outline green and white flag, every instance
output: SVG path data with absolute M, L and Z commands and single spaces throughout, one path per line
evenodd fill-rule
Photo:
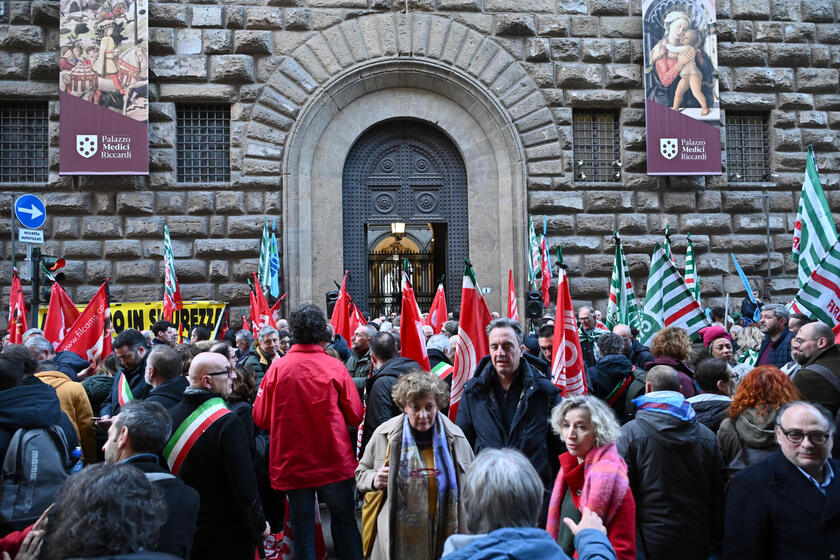
M 620 239 L 616 233 L 615 238 L 616 245 L 614 262 L 610 286 L 610 291 L 606 314 L 606 325 L 611 331 L 617 324 L 625 324 L 639 329 L 641 325 L 640 313 L 633 289 L 628 267 Z
M 267 222 L 267 218 L 264 218 L 264 224 L 261 241 L 259 267 L 257 274 L 257 278 L 261 287 L 265 290 L 270 287 L 271 270 L 270 265 L 271 251 L 270 236 Z
M 831 326 L 840 322 L 840 241 L 836 241 L 802 287 L 793 302 L 801 308 L 805 308 L 815 318 Z
M 665 254 L 670 261 L 673 262 L 673 257 L 670 240 L 670 229 L 669 224 L 666 223 L 665 229 L 664 242 L 664 250 Z
M 698 303 L 700 303 L 700 289 L 696 263 L 693 248 L 690 236 L 690 232 L 687 235 L 687 245 L 685 265 L 685 283 Z
M 541 285 L 537 278 L 537 276 L 540 271 L 540 245 L 536 236 L 532 217 L 529 215 L 529 272 L 528 279 L 534 290 L 539 290 Z
M 703 311 L 692 295 L 675 266 L 667 257 L 662 247 L 657 243 L 652 256 L 639 340 L 643 345 L 649 345 L 654 335 L 663 328 L 671 326 L 685 329 L 690 337 L 710 324 Z
M 838 238 L 833 219 L 826 197 L 821 185 L 812 146 L 808 146 L 805 176 L 800 197 L 792 247 L 792 261 L 798 264 L 798 276 L 800 288 L 805 285 L 809 277 L 829 250 L 836 242 Z

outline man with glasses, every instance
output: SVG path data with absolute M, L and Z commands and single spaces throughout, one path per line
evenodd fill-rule
M 811 403 L 799 401 L 784 405 L 776 418 L 776 436 L 780 449 L 764 460 L 742 470 L 732 480 L 727 498 L 725 536 L 723 558 L 802 559 L 809 558 L 834 558 L 840 548 L 840 472 L 840 462 L 829 457 L 835 429 L 834 421 L 825 408 Z
M 595 346 L 598 340 L 606 331 L 598 327 L 595 315 L 591 306 L 585 305 L 578 309 L 579 337 L 584 363 L 587 368 L 595 364 L 597 360 L 595 353 Z
M 835 415 L 840 407 L 840 347 L 834 343 L 834 333 L 827 324 L 820 322 L 811 322 L 802 326 L 792 341 L 792 356 L 801 367 L 792 378 L 803 399 L 817 403 L 828 409 L 831 414 Z
M 168 411 L 173 421 L 173 433 L 164 449 L 163 455 L 171 472 L 199 493 L 200 504 L 192 553 L 193 558 L 228 560 L 254 558 L 256 548 L 268 529 L 260 501 L 254 468 L 245 427 L 240 419 L 228 409 L 223 400 L 231 392 L 234 373 L 226 356 L 213 352 L 204 352 L 197 355 L 191 363 L 188 374 L 189 386 L 185 389 L 183 400 Z

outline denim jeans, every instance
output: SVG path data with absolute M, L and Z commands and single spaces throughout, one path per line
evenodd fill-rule
M 314 535 L 315 495 L 317 493 L 319 501 L 325 502 L 330 513 L 331 534 L 336 553 L 343 560 L 361 560 L 362 556 L 361 535 L 355 517 L 355 479 L 351 478 L 346 480 L 318 487 L 286 491 L 290 504 L 290 518 L 294 544 L 295 560 L 316 560 Z

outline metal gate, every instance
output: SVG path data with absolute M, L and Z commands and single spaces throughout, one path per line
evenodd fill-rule
M 408 275 L 413 287 L 418 304 L 422 310 L 428 310 L 432 302 L 435 290 L 432 253 L 384 250 L 372 253 L 368 255 L 369 275 L 368 298 L 368 309 L 372 316 L 388 315 L 392 312 L 400 313 L 401 306 L 401 282 L 403 267 L 403 258 L 408 262 Z
M 395 222 L 427 227 L 433 224 L 445 224 L 446 239 L 436 239 L 436 251 L 444 251 L 445 270 L 434 270 L 434 254 L 404 255 L 416 262 L 413 266 L 415 292 L 423 292 L 423 300 L 418 302 L 422 310 L 428 310 L 438 277 L 445 273 L 447 298 L 450 308 L 459 308 L 464 258 L 469 255 L 466 170 L 459 152 L 450 139 L 431 125 L 409 120 L 397 120 L 384 123 L 371 128 L 358 139 L 348 154 L 343 171 L 343 234 L 344 268 L 350 271 L 347 287 L 356 304 L 365 306 L 367 311 L 383 306 L 399 305 L 399 283 L 396 292 L 391 291 L 389 278 L 396 278 L 397 271 L 389 269 L 385 261 L 394 262 L 393 255 L 378 257 L 369 248 L 366 238 L 366 225 L 385 225 Z

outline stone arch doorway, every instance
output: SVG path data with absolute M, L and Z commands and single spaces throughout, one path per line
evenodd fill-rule
M 426 251 L 406 251 L 404 256 L 411 260 L 415 290 L 423 308 L 430 304 L 435 282 L 444 274 L 451 305 L 457 305 L 460 269 L 469 253 L 468 225 L 467 174 L 461 154 L 451 140 L 436 127 L 418 120 L 399 119 L 377 124 L 369 129 L 356 140 L 345 159 L 342 180 L 343 236 L 344 268 L 350 271 L 348 290 L 355 301 L 366 310 L 381 312 L 383 298 L 393 297 L 372 274 L 372 270 L 382 270 L 381 258 L 371 261 L 372 246 L 381 237 L 380 233 L 393 223 L 404 223 L 407 237 L 431 235 L 432 242 Z M 398 262 L 401 258 L 399 251 L 391 250 L 391 257 Z M 396 237 L 394 247 L 399 245 L 401 237 Z M 391 267 L 396 272 L 400 266 Z

